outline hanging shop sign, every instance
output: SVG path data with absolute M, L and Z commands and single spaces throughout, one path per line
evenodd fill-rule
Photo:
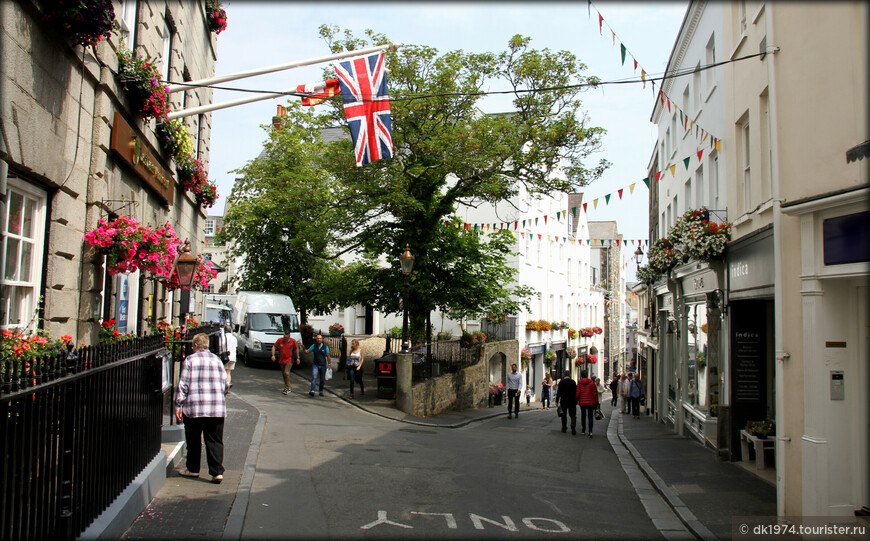
M 749 298 L 755 296 L 765 296 L 765 292 L 771 295 L 774 281 L 773 238 L 773 232 L 771 228 L 749 238 L 741 240 L 728 248 L 728 271 L 730 295 L 732 299 L 743 298 Z
M 120 113 L 116 112 L 114 116 L 110 145 L 112 151 L 128 165 L 142 181 L 146 185 L 155 191 L 160 198 L 164 200 L 166 204 L 171 206 L 174 202 L 175 182 L 171 172 L 161 164 L 159 159 L 151 152 L 143 138 L 123 117 Z

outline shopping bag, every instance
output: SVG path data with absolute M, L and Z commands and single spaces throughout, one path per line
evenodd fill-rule
M 594 416 L 596 420 L 602 420 L 605 418 L 603 413 L 600 408 L 599 406 L 595 411 Z
M 325 375 L 325 380 L 331 380 L 333 376 L 333 371 L 331 367 L 329 368 L 327 368 Z
M 562 417 L 564 415 L 564 411 L 562 407 L 558 405 L 557 410 L 557 415 L 558 417 Z

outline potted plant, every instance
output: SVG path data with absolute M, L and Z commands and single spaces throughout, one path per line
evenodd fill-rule
M 344 326 L 339 323 L 335 323 L 329 326 L 329 336 L 341 336 L 344 332 Z
M 493 405 L 496 406 L 501 405 L 502 399 L 504 392 L 505 388 L 504 384 L 500 383 L 495 383 L 490 385 L 489 391 L 489 395 Z
M 463 333 L 460 339 L 460 347 L 466 348 L 475 347 L 479 347 L 483 345 L 487 340 L 487 335 L 481 331 L 474 331 L 473 333 L 463 332 Z
M 573 328 L 569 328 L 568 331 L 568 335 L 569 339 L 573 339 L 578 336 L 578 332 L 577 330 Z
M 545 360 L 549 362 L 556 360 L 557 356 L 555 352 L 549 349 L 548 349 L 545 354 Z
M 603 329 L 600 327 L 596 327 L 598 326 L 594 327 L 593 326 L 592 330 L 594 334 L 599 334 L 599 335 L 603 333 Z
M 551 331 L 552 329 L 552 324 L 549 322 L 545 320 L 538 320 L 537 324 L 538 326 L 538 330 L 545 331 Z
M 706 356 L 704 352 L 698 352 L 696 356 L 696 366 L 699 370 L 703 370 L 705 368 L 706 364 Z
M 170 278 L 173 263 L 178 254 L 180 243 L 170 223 L 155 229 L 141 225 L 131 217 L 122 216 L 110 222 L 100 218 L 97 228 L 85 234 L 84 240 L 105 254 L 107 271 L 112 275 L 122 272 L 133 272 L 139 269 L 149 271 L 161 278 Z
M 746 431 L 759 439 L 765 439 L 769 436 L 774 433 L 774 425 L 769 421 L 748 421 Z

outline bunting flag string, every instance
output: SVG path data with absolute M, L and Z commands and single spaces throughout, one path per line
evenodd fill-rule
M 671 112 L 673 106 L 674 111 L 679 112 L 680 120 L 685 132 L 690 132 L 693 127 L 699 127 L 692 120 L 692 126 L 689 125 L 689 116 L 668 96 L 659 88 L 658 93 L 662 107 L 667 106 L 668 112 Z M 640 66 L 641 70 L 641 80 L 643 84 L 643 88 L 646 88 L 646 79 L 648 74 L 638 62 L 632 51 L 628 50 L 621 37 L 619 38 L 621 65 L 624 66 L 626 56 L 631 57 L 635 73 Z M 603 36 L 603 26 L 607 25 L 612 37 L 612 46 L 616 45 L 618 36 L 615 31 L 603 17 L 597 6 L 593 6 L 591 0 L 588 0 L 589 16 L 591 19 L 591 9 L 594 7 L 598 15 L 599 33 Z M 709 133 L 705 129 L 695 130 L 695 137 L 701 137 L 702 142 Z M 721 139 L 716 137 L 712 137 L 715 142 L 712 148 L 716 148 L 720 153 Z M 656 80 L 651 80 L 652 90 L 655 96 L 656 90 Z

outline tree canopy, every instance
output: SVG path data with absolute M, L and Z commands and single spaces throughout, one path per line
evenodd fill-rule
M 282 247 L 289 251 L 280 261 L 326 261 L 351 253 L 355 263 L 340 269 L 328 263 L 312 275 L 301 274 L 313 287 L 313 306 L 368 304 L 388 312 L 398 312 L 402 286 L 398 257 L 408 243 L 417 260 L 411 278 L 410 313 L 417 326 L 434 307 L 458 316 L 471 317 L 485 312 L 516 313 L 532 291 L 515 285 L 516 270 L 505 264 L 516 245 L 510 233 L 482 236 L 444 225 L 455 218 L 457 204 L 476 205 L 510 201 L 522 194 L 534 197 L 559 192 L 571 192 L 599 177 L 608 164 L 602 160 L 591 167 L 585 163 L 599 147 L 603 129 L 590 125 L 578 97 L 585 85 L 595 85 L 597 78 L 582 75 L 586 68 L 571 52 L 529 49 L 530 39 L 516 35 L 502 54 L 450 51 L 442 54 L 430 47 L 410 44 L 386 53 L 392 120 L 393 158 L 356 167 L 349 136 L 329 144 L 317 138 L 325 126 L 347 126 L 339 99 L 316 114 L 291 106 L 285 129 L 290 135 L 272 136 L 266 150 L 268 165 L 259 158 L 240 171 L 251 180 L 231 196 L 233 207 L 227 214 L 227 237 L 252 238 L 268 232 L 267 238 L 287 239 Z M 334 27 L 321 26 L 321 34 L 334 52 L 390 43 L 385 36 L 368 31 L 365 39 Z M 502 114 L 483 114 L 479 106 L 489 85 L 501 80 L 513 95 L 513 110 Z M 259 228 L 257 233 L 242 234 L 244 227 Z M 257 195 L 272 200 L 265 203 L 253 202 Z M 265 222 L 283 224 L 273 232 Z M 279 271 L 263 274 L 278 281 Z M 272 189 L 288 197 L 269 197 Z M 257 254 L 264 265 L 271 255 Z

